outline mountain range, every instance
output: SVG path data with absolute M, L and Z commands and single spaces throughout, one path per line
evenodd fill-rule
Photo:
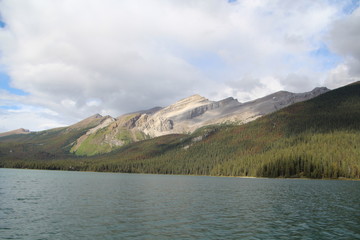
M 171 134 L 182 134 L 191 133 L 200 128 L 208 125 L 228 123 L 242 124 L 246 123 L 295 103 L 307 100 L 329 91 L 328 88 L 316 88 L 310 92 L 300 93 L 293 93 L 285 91 L 281 91 L 246 103 L 241 103 L 231 97 L 218 101 L 211 101 L 199 95 L 194 95 L 178 101 L 171 105 L 163 108 L 159 107 L 127 114 L 114 118 L 110 116 L 103 116 L 96 114 L 73 125 L 68 127 L 68 129 L 84 129 L 89 128 L 85 133 L 74 141 L 70 152 L 80 155 L 92 155 L 110 152 L 116 148 L 135 142 L 160 136 Z M 29 130 L 19 129 L 1 134 L 0 137 L 15 134 L 28 134 Z
M 159 108 L 128 114 L 115 118 L 108 116 L 95 115 L 68 127 L 24 134 L 14 134 L 0 137 L 0 167 L 37 168 L 46 169 L 142 173 L 187 174 L 233 176 L 282 177 L 339 178 L 360 178 L 360 82 L 351 84 L 334 90 L 318 88 L 306 93 L 296 94 L 282 91 L 247 103 L 240 103 L 231 97 L 220 101 L 210 101 L 198 95 L 183 99 L 165 108 Z

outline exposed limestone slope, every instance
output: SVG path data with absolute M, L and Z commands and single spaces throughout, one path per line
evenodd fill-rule
M 231 122 L 246 123 L 254 120 L 260 117 L 271 113 L 293 104 L 299 102 L 305 101 L 320 95 L 330 90 L 326 88 L 316 88 L 310 92 L 300 93 L 293 93 L 285 91 L 280 91 L 270 95 L 242 104 L 236 106 L 222 113 L 221 116 L 216 119 L 209 119 L 203 123 L 206 125 L 217 123 L 227 122 Z
M 199 95 L 193 95 L 193 96 L 183 99 L 167 107 L 160 110 L 153 114 L 143 114 L 139 119 L 136 125 L 140 130 L 152 137 L 175 133 L 187 133 L 193 131 L 199 127 L 204 126 L 203 124 L 206 120 L 217 119 L 232 108 L 240 104 L 238 101 L 232 98 L 228 98 L 220 101 L 211 101 Z
M 203 126 L 219 123 L 230 122 L 245 123 L 254 120 L 259 117 L 268 114 L 297 102 L 304 101 L 310 99 L 328 91 L 326 88 L 317 88 L 312 91 L 304 93 L 293 93 L 281 91 L 253 101 L 245 103 L 241 103 L 232 97 L 219 101 L 211 101 L 198 95 L 192 96 L 179 101 L 174 104 L 160 110 L 153 114 L 142 114 L 136 124 L 137 128 L 152 137 L 175 133 L 185 133 L 192 132 Z

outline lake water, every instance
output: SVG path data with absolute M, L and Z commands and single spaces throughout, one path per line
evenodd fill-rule
M 0 169 L 0 239 L 181 239 L 337 239 L 360 239 L 360 181 L 295 180 L 279 179 L 254 179 L 187 176 L 152 175 L 99 173 L 31 170 Z

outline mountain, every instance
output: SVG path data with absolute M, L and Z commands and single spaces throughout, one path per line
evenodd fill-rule
M 155 108 L 150 110 L 127 114 L 119 117 L 113 121 L 108 121 L 104 124 L 88 131 L 85 135 L 80 138 L 70 151 L 78 155 L 92 155 L 110 152 L 115 148 L 131 143 L 147 139 L 170 134 L 178 134 L 191 133 L 202 127 L 214 124 L 234 122 L 240 124 L 246 123 L 295 103 L 307 100 L 329 91 L 327 88 L 315 88 L 313 91 L 304 93 L 292 93 L 284 91 L 278 92 L 262 98 L 246 103 L 240 103 L 235 99 L 231 97 L 218 101 L 211 101 L 199 95 L 194 95 L 179 101 L 165 108 Z
M 245 124 L 218 124 L 201 127 L 190 134 L 170 134 L 131 143 L 117 148 L 111 152 L 90 157 L 77 157 L 73 154 L 57 156 L 53 158 L 38 158 L 35 142 L 20 140 L 35 134 L 6 136 L 0 139 L 0 167 L 36 168 L 66 170 L 103 171 L 137 173 L 189 174 L 225 176 L 284 177 L 332 178 L 360 178 L 360 150 L 359 146 L 360 138 L 360 81 L 353 84 L 329 91 L 307 101 L 299 102 Z M 81 132 L 85 133 L 92 128 L 88 127 Z M 56 131 L 65 132 L 66 128 Z M 21 150 L 27 154 L 21 155 Z M 256 103 L 261 103 L 264 99 Z
M 294 93 L 281 91 L 259 99 L 245 103 L 241 103 L 231 97 L 218 101 L 211 101 L 199 95 L 194 95 L 184 99 L 164 108 L 159 107 L 127 114 L 114 118 L 110 116 L 103 116 L 96 114 L 77 123 L 68 127 L 59 129 L 48 130 L 36 133 L 30 134 L 28 138 L 22 138 L 16 137 L 17 141 L 27 141 L 30 139 L 41 144 L 45 136 L 52 135 L 47 144 L 55 143 L 53 147 L 60 143 L 65 144 L 58 149 L 57 154 L 61 148 L 63 152 L 70 153 L 80 156 L 89 156 L 111 152 L 115 149 L 135 142 L 160 136 L 171 134 L 186 134 L 191 133 L 202 127 L 215 124 L 230 123 L 242 124 L 246 123 L 295 103 L 307 100 L 329 91 L 327 88 L 316 88 L 312 91 L 304 93 Z M 21 132 L 19 131 L 4 133 L 5 136 Z M 43 150 L 47 153 L 47 148 Z M 58 138 L 62 138 L 61 142 Z M 52 138 L 56 139 L 51 141 Z
M 67 127 L 58 128 L 37 132 L 29 132 L 26 134 L 13 134 L 0 137 L 0 158 L 5 158 L 5 157 L 17 159 L 47 159 L 64 158 L 73 156 L 70 152 L 71 148 L 78 139 L 85 134 L 88 130 L 100 125 L 107 120 L 109 116 L 104 117 L 98 114 L 96 114 L 77 123 Z
M 75 153 L 77 155 L 94 155 L 102 153 L 111 152 L 115 148 L 138 141 L 143 140 L 149 138 L 145 134 L 134 127 L 135 121 L 140 117 L 142 113 L 135 113 L 131 114 L 127 114 L 117 118 L 107 117 L 98 125 L 88 130 L 85 134 L 78 138 L 72 147 L 70 152 Z
M 0 137 L 9 136 L 9 135 L 22 134 L 27 134 L 31 132 L 27 129 L 21 128 L 19 129 L 18 129 L 2 133 L 0 133 Z

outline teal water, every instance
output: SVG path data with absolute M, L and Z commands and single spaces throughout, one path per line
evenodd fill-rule
M 360 181 L 350 181 L 266 179 L 222 178 L 214 177 L 155 175 L 121 174 L 30 170 L 0 169 L 0 239 L 338 239 L 360 239 Z

